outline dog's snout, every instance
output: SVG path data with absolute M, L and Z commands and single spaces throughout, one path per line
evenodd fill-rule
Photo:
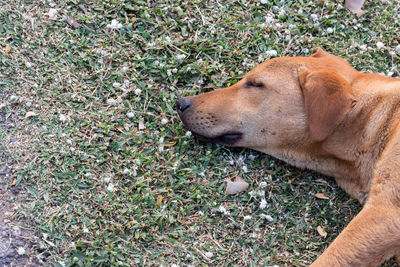
M 177 102 L 177 108 L 179 112 L 183 112 L 190 107 L 191 103 L 189 98 L 184 98 L 186 97 L 179 99 Z

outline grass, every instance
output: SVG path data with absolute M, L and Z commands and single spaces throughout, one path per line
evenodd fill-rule
M 20 187 L 26 188 L 29 194 L 17 216 L 33 221 L 33 228 L 40 236 L 35 257 L 52 266 L 145 266 L 149 265 L 176 266 L 243 266 L 306 266 L 315 260 L 360 209 L 359 205 L 348 197 L 330 180 L 315 173 L 293 168 L 264 154 L 244 149 L 229 149 L 218 145 L 200 144 L 187 134 L 174 111 L 174 103 L 180 96 L 196 94 L 233 84 L 256 64 L 269 58 L 273 49 L 281 56 L 307 56 L 314 47 L 319 46 L 346 59 L 359 70 L 398 75 L 399 55 L 394 52 L 400 41 L 398 33 L 400 14 L 398 1 L 368 1 L 365 6 L 367 13 L 358 19 L 344 8 L 341 1 L 270 1 L 265 4 L 255 1 L 188 1 L 134 1 L 126 0 L 94 1 L 62 0 L 54 2 L 0 0 L 0 93 L 8 95 L 1 100 L 2 112 L 14 116 L 16 126 L 6 134 L 17 138 L 17 142 L 5 144 L 15 157 L 14 174 Z M 250 183 L 248 191 L 239 195 L 226 196 L 224 178 L 240 176 Z M 75 28 L 66 21 L 68 14 L 76 19 L 80 26 Z M 329 234 L 325 239 L 316 230 L 319 225 Z M 58 10 L 55 19 L 48 18 L 51 8 Z M 114 18 L 122 27 L 114 30 L 111 23 Z M 324 193 L 330 200 L 316 198 L 315 193 Z M 267 208 L 260 208 L 260 202 L 265 197 Z M 383 42 L 385 48 L 377 49 L 376 42 Z M 35 116 L 25 118 L 27 112 L 35 112 Z M 261 181 L 268 183 L 265 189 L 260 188 Z

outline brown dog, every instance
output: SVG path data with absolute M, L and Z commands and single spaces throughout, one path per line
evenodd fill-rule
M 182 98 L 177 103 L 178 113 L 186 127 L 201 140 L 254 149 L 266 153 L 298 167 L 311 169 L 335 178 L 338 185 L 364 205 L 361 211 L 316 261 L 311 266 L 376 266 L 400 251 L 400 80 L 375 74 L 367 74 L 358 72 L 342 59 L 326 52 L 320 48 L 316 48 L 311 57 L 283 57 L 270 60 L 259 65 L 247 74 L 241 81 L 230 87 L 195 96 Z

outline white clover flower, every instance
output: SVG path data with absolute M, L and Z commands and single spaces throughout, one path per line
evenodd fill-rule
M 226 215 L 229 215 L 229 211 L 225 210 L 227 209 L 221 205 L 219 208 L 219 211 Z
M 59 119 L 61 122 L 65 122 L 67 119 L 65 115 L 61 114 L 59 115 Z
M 109 182 L 110 184 L 111 178 L 110 177 L 106 177 L 105 179 L 104 177 L 104 182 L 108 184 Z
M 109 99 L 107 99 L 107 104 L 112 105 L 116 103 L 116 100 L 111 98 Z
M 205 255 L 207 258 L 212 258 L 214 256 L 212 252 L 206 252 Z
M 18 247 L 17 251 L 18 255 L 24 255 L 26 252 L 24 248 L 22 247 Z
M 164 125 L 168 123 L 168 120 L 165 118 L 164 117 L 161 121 L 162 122 L 160 123 Z
M 129 173 L 129 169 L 127 168 L 126 167 L 123 171 L 123 174 L 128 174 Z
M 117 82 L 114 82 L 113 84 L 113 88 L 114 87 L 116 88 L 121 87 L 121 83 Z
M 204 212 L 200 211 L 198 211 L 198 215 L 200 216 L 204 216 Z
M 185 136 L 189 137 L 192 136 L 192 132 L 191 131 L 187 131 L 185 134 Z
M 115 189 L 113 184 L 111 183 L 109 183 L 107 187 L 107 191 L 112 192 L 114 192 L 114 188 Z
M 329 27 L 326 29 L 326 31 L 329 35 L 330 34 L 334 32 L 333 28 Z
M 115 19 L 113 19 L 110 24 L 107 24 L 106 27 L 112 29 L 119 29 L 123 27 L 121 23 L 117 22 L 119 21 Z
M 260 217 L 267 220 L 267 221 L 272 222 L 274 220 L 272 216 L 264 214 L 261 214 Z
M 314 22 L 318 20 L 318 15 L 314 14 L 311 14 L 310 17 Z
M 186 58 L 186 55 L 182 54 L 180 54 L 175 57 L 179 60 L 181 60 Z
M 25 64 L 27 68 L 31 68 L 32 66 L 33 65 L 29 62 L 26 62 Z
M 85 233 L 89 233 L 89 229 L 85 227 L 83 229 L 84 234 Z
M 262 4 L 266 4 L 270 1 L 266 0 L 260 0 L 260 3 Z
M 377 49 L 382 49 L 384 46 L 385 45 L 381 42 L 377 42 L 376 45 Z
M 262 189 L 266 188 L 267 184 L 267 183 L 263 181 L 263 183 L 262 181 L 259 185 L 259 187 Z
M 261 200 L 260 207 L 259 205 L 260 209 L 265 209 L 267 205 L 267 203 L 265 199 L 264 198 Z
M 124 88 L 128 88 L 130 85 L 130 81 L 128 80 L 124 80 L 123 85 Z
M 242 169 L 246 174 L 248 171 L 248 169 L 246 165 L 244 165 L 243 164 Z
M 161 144 L 158 148 L 160 153 L 164 152 L 164 146 L 162 145 Z
M 134 93 L 136 94 L 134 95 L 138 95 L 137 96 L 141 94 L 142 90 L 140 89 L 135 89 Z
M 134 112 L 129 112 L 126 114 L 127 118 L 131 119 L 134 118 Z
M 265 195 L 265 191 L 259 191 L 258 194 L 260 197 L 264 197 Z
M 170 43 L 171 42 L 171 38 L 168 36 L 166 36 L 165 39 L 166 42 Z
M 252 216 L 251 215 L 247 215 L 246 217 L 245 215 L 243 219 L 246 221 L 247 220 L 251 220 L 252 218 Z
M 396 51 L 396 53 L 400 55 L 400 45 L 397 45 L 395 49 Z
M 368 48 L 367 45 L 361 45 L 360 48 L 362 51 L 367 51 Z
M 276 57 L 278 54 L 276 50 L 270 50 L 265 53 L 271 57 Z

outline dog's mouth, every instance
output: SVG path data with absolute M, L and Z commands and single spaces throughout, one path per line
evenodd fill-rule
M 239 141 L 242 136 L 242 134 L 240 133 L 232 133 L 230 132 L 219 135 L 215 137 L 207 137 L 197 133 L 193 132 L 192 132 L 195 137 L 201 141 L 206 142 L 216 143 L 223 144 L 232 145 L 238 141 Z

